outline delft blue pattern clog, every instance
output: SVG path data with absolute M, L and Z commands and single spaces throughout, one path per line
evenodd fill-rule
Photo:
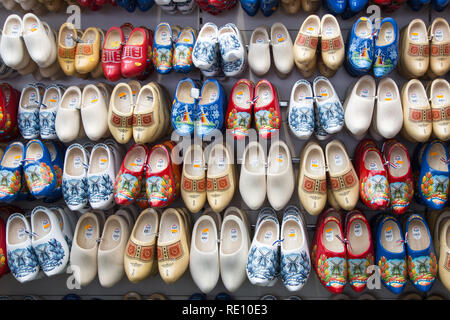
M 268 17 L 272 15 L 277 9 L 279 2 L 278 0 L 260 0 L 260 6 L 262 14 L 266 17 Z
M 29 141 L 25 147 L 25 156 L 23 169 L 28 188 L 31 194 L 32 195 L 37 198 L 44 198 L 50 196 L 53 192 L 57 184 L 56 174 L 53 168 L 50 153 L 44 144 L 39 140 L 34 139 Z
M 398 46 L 399 36 L 398 29 L 396 21 L 392 18 L 384 18 L 381 22 L 379 31 L 378 30 L 374 45 L 374 52 L 373 73 L 376 78 L 380 78 L 390 73 L 397 66 L 399 51 Z M 383 37 L 382 39 L 379 37 Z
M 174 99 L 172 107 L 171 120 L 172 126 L 177 133 L 182 136 L 190 135 L 194 132 L 194 128 L 195 114 L 197 107 L 198 100 L 196 97 L 192 97 L 192 89 L 200 90 L 201 84 L 196 81 L 189 78 L 183 78 L 178 84 L 175 92 Z
M 418 11 L 422 8 L 423 4 L 420 0 L 408 0 L 407 3 L 413 11 Z
M 371 21 L 365 17 L 360 17 L 353 25 L 349 35 L 348 42 L 346 48 L 346 67 L 351 75 L 356 76 L 369 73 L 372 66 L 374 53 L 373 28 Z
M 188 28 L 183 28 L 177 36 L 177 41 L 176 39 L 173 57 L 173 68 L 176 72 L 183 73 L 188 73 L 192 71 L 194 67 L 192 60 L 192 53 L 194 46 L 196 42 L 196 32 L 190 27 L 186 27 Z
M 246 65 L 246 57 L 247 59 L 246 49 L 240 32 L 238 28 L 233 23 L 229 23 L 224 26 L 220 28 L 218 35 L 220 54 L 221 52 L 221 59 L 222 69 L 226 77 L 227 76 L 236 76 L 240 74 L 244 69 Z
M 314 112 L 314 104 L 312 88 L 309 82 L 305 80 L 299 80 L 294 85 L 292 89 L 291 94 L 288 112 L 288 123 L 291 131 L 298 139 L 308 139 L 314 131 L 314 123 L 315 119 Z
M 255 16 L 259 8 L 260 2 L 260 0 L 240 0 L 241 5 L 244 11 L 250 16 Z
M 248 279 L 253 285 L 268 286 L 272 286 L 276 283 L 278 275 L 280 274 L 279 244 L 279 232 L 280 226 L 275 211 L 271 208 L 263 208 L 258 217 L 255 233 L 249 252 L 247 260 L 246 271 Z
M 433 141 L 427 145 L 422 155 L 421 163 L 421 167 L 419 179 L 419 192 L 422 199 L 427 206 L 433 209 L 438 210 L 443 208 L 448 200 L 449 180 L 449 171 L 450 173 L 448 149 L 445 143 L 438 141 Z
M 25 149 L 24 145 L 20 142 L 14 142 L 8 145 L 1 159 L 0 164 L 0 202 L 10 202 L 16 200 L 19 195 L 21 189 L 22 177 L 23 173 L 22 166 L 23 160 L 25 156 Z
M 376 228 L 376 241 L 375 245 L 376 249 L 376 262 L 380 269 L 380 273 L 382 282 L 386 287 L 388 289 L 395 294 L 400 294 L 403 290 L 405 286 L 407 278 L 407 272 L 406 255 L 402 230 L 399 221 L 392 216 L 387 215 L 379 218 Z
M 438 268 L 437 264 L 437 260 L 432 242 L 432 238 L 426 222 L 419 214 L 411 214 L 406 221 L 405 231 L 407 235 L 406 247 L 407 251 L 407 260 L 409 277 L 416 289 L 423 292 L 428 292 L 434 284 Z
M 214 79 L 208 79 L 203 84 L 201 92 L 201 97 L 198 103 L 195 119 L 195 130 L 197 135 L 202 138 L 213 133 L 214 130 L 222 130 L 224 119 L 224 114 L 227 103 L 227 98 L 226 93 L 220 83 Z
M 65 88 L 61 86 L 57 85 L 51 85 L 47 87 L 43 96 L 39 111 L 39 127 L 41 139 L 57 139 L 57 136 L 55 127 L 55 123 L 57 111 L 59 107 L 60 101 L 63 95 Z
M 39 84 L 27 84 L 23 89 L 21 95 L 18 110 L 18 125 L 21 135 L 26 139 L 34 139 L 39 137 L 39 128 L 40 130 L 39 116 L 40 106 L 42 101 L 43 95 L 43 86 Z
M 324 5 L 328 10 L 330 12 L 333 14 L 340 14 L 344 13 L 344 11 L 347 5 L 347 0 L 324 0 Z
M 64 154 L 65 152 L 62 145 L 56 142 L 52 141 L 46 141 L 44 143 L 48 150 L 50 154 L 52 166 L 55 172 L 56 178 L 56 186 L 54 190 L 50 196 L 45 199 L 45 202 L 53 202 L 57 200 L 62 197 L 62 181 L 64 161 Z
M 218 41 L 218 27 L 214 23 L 208 22 L 201 29 L 199 33 L 193 50 L 192 55 L 193 62 L 196 67 L 201 70 L 204 75 L 208 77 L 217 75 L 220 71 L 220 67 L 219 54 L 220 56 Z

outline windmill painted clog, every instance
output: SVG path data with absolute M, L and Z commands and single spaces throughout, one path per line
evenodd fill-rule
M 226 115 L 226 128 L 230 130 L 234 138 L 239 140 L 248 136 L 248 130 L 251 124 L 251 114 L 254 97 L 254 85 L 252 81 L 244 79 L 241 79 L 234 84 L 231 92 Z
M 194 67 L 192 60 L 192 53 L 196 40 L 197 32 L 191 27 L 186 27 L 181 30 L 177 37 L 175 44 L 173 56 L 173 68 L 176 72 L 183 73 L 188 73 L 192 71 Z
M 37 84 L 28 84 L 22 89 L 22 93 L 20 99 L 18 111 L 18 123 L 20 132 L 23 138 L 28 139 L 34 139 L 39 137 L 39 131 L 40 127 L 39 120 L 39 110 L 42 99 L 43 90 L 41 85 Z
M 201 29 L 198 35 L 196 43 L 195 43 L 192 55 L 193 62 L 196 67 L 200 69 L 205 76 L 214 76 L 218 74 L 220 70 L 220 58 L 218 40 L 218 27 L 214 23 L 208 22 Z
M 413 199 L 414 188 L 412 168 L 408 151 L 403 144 L 395 140 L 386 140 L 382 148 L 384 158 L 387 164 L 386 165 L 391 197 L 391 206 L 394 213 L 399 214 L 405 213 Z
M 87 177 L 89 154 L 83 146 L 77 143 L 76 143 L 69 146 L 65 153 L 63 177 L 63 196 L 66 203 L 70 210 L 74 211 L 83 209 L 88 204 L 88 184 Z
M 57 85 L 49 85 L 45 90 L 40 107 L 39 112 L 39 127 L 40 135 L 41 139 L 47 139 L 52 140 L 57 139 L 55 124 L 56 117 L 60 102 L 64 92 L 64 87 Z
M 411 214 L 406 221 L 405 231 L 407 239 L 406 243 L 407 259 L 408 273 L 411 281 L 416 289 L 422 292 L 428 292 L 433 285 L 436 278 L 438 269 L 437 260 L 430 232 L 427 224 L 423 217 L 417 214 Z
M 207 79 L 203 84 L 201 91 L 201 97 L 198 103 L 195 120 L 195 130 L 197 135 L 202 138 L 209 135 L 214 134 L 214 130 L 222 130 L 224 119 L 224 113 L 227 102 L 227 98 L 226 93 L 221 84 L 216 79 Z
M 292 89 L 291 94 L 288 112 L 288 121 L 290 130 L 298 139 L 308 139 L 312 134 L 314 130 L 314 104 L 312 88 L 310 83 L 305 80 L 299 80 L 294 85 Z
M 114 186 L 114 198 L 116 203 L 120 205 L 128 205 L 134 202 L 137 198 L 140 191 L 141 191 L 142 185 L 145 185 L 145 181 L 144 177 L 145 173 L 145 165 L 149 151 L 146 145 L 135 144 L 129 149 L 117 174 Z
M 156 27 L 153 45 L 153 63 L 155 67 L 157 72 L 161 74 L 165 74 L 169 73 L 172 69 L 173 44 L 172 35 L 172 30 L 169 24 L 165 22 L 162 22 Z
M 342 222 L 342 213 L 331 208 L 321 213 L 317 222 L 317 227 L 313 243 L 311 258 L 313 264 L 320 281 L 324 287 L 332 293 L 341 293 L 347 282 L 347 252 L 344 241 Z
M 422 199 L 428 207 L 438 210 L 443 208 L 448 200 L 449 180 L 449 156 L 447 147 L 444 142 L 434 141 L 427 145 L 422 155 L 420 175 L 419 178 L 419 192 Z
M 24 145 L 20 142 L 15 142 L 8 145 L 1 159 L 0 164 L 0 200 L 3 202 L 9 202 L 13 201 L 17 198 L 19 194 L 21 189 L 22 177 L 23 174 L 22 169 L 22 164 L 25 157 L 25 149 Z
M 254 95 L 258 97 L 255 103 L 254 108 L 256 126 L 259 136 L 264 139 L 268 139 L 278 134 L 281 127 L 281 111 L 279 105 L 278 96 L 274 86 L 267 80 L 260 80 L 256 85 Z
M 346 66 L 351 75 L 355 76 L 369 73 L 372 66 L 374 55 L 373 26 L 370 20 L 366 17 L 360 17 L 353 25 L 348 39 L 346 59 Z
M 396 68 L 399 56 L 399 34 L 397 24 L 393 18 L 387 17 L 382 20 L 374 42 L 374 48 L 373 71 L 375 77 L 380 78 L 388 74 Z
M 382 283 L 394 294 L 400 294 L 403 290 L 406 284 L 408 272 L 406 261 L 406 255 L 402 230 L 401 225 L 394 217 L 386 215 L 380 217 L 375 229 L 376 263 L 380 269 Z
M 23 169 L 28 188 L 31 194 L 32 195 L 37 198 L 44 198 L 50 196 L 55 190 L 57 182 L 57 178 L 52 163 L 50 154 L 48 150 L 42 142 L 34 139 L 28 142 L 25 147 L 25 152 Z
M 347 251 L 348 280 L 350 285 L 356 292 L 360 292 L 365 289 L 369 276 L 368 267 L 374 264 L 374 251 L 371 232 L 368 220 L 360 211 L 356 210 L 347 214 L 345 232 L 347 241 L 346 245 Z
M 318 119 L 322 128 L 329 134 L 340 132 L 344 125 L 344 109 L 334 88 L 330 81 L 326 78 L 322 76 L 314 78 L 313 87 L 313 91 L 316 98 L 316 104 L 319 118 Z
M 194 131 L 194 127 L 196 112 L 197 108 L 198 98 L 192 96 L 192 90 L 195 89 L 199 90 L 201 85 L 201 84 L 196 81 L 189 78 L 185 78 L 180 80 L 176 88 L 171 112 L 171 122 L 175 132 L 182 136 L 191 135 Z

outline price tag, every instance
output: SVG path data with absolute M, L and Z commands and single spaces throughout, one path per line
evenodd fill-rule
M 361 237 L 362 235 L 362 227 L 360 223 L 356 223 L 354 226 L 354 235 L 357 237 Z
M 202 230 L 201 235 L 201 241 L 204 243 L 208 241 L 209 235 L 209 230 L 210 229 L 206 228 Z
M 74 164 L 73 162 L 74 168 L 80 168 L 82 165 L 82 160 L 80 156 L 76 156 L 75 158 L 74 156 Z
M 99 160 L 99 166 L 102 170 L 103 169 L 107 168 L 108 163 L 108 159 L 103 157 L 102 156 Z
M 271 241 L 271 240 L 273 236 L 273 235 L 272 231 L 267 231 L 264 236 L 264 240 L 267 241 Z
M 232 242 L 234 242 L 238 240 L 238 232 L 236 228 L 231 228 L 230 233 L 230 238 Z
M 92 226 L 89 224 L 88 223 L 85 227 L 85 238 L 87 239 L 91 239 L 93 236 L 93 230 L 94 230 Z
M 121 229 L 117 227 L 117 228 L 114 229 L 112 235 L 112 239 L 115 241 L 119 241 L 120 239 Z
M 412 233 L 414 238 L 414 239 L 418 240 L 421 239 L 421 231 L 419 227 L 417 226 L 413 227 Z
M 173 224 L 171 227 L 171 233 L 174 234 L 178 233 L 178 230 L 179 228 L 177 224 Z
M 328 242 L 332 242 L 334 239 L 334 234 L 332 228 L 330 228 L 326 230 L 326 234 L 325 235 L 326 239 Z
M 143 231 L 143 235 L 145 236 L 149 236 L 151 231 L 152 227 L 150 224 L 146 224 L 144 227 Z
M 393 231 L 391 226 L 389 226 L 386 228 L 385 235 L 385 240 L 389 242 L 392 242 L 393 240 Z

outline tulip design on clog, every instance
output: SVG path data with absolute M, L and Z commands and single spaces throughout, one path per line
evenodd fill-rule
M 162 144 L 158 144 L 151 148 L 148 156 L 146 174 L 146 191 L 149 204 L 153 207 L 165 207 L 172 203 L 176 195 L 176 183 L 172 165 L 171 155 L 168 149 Z
M 172 30 L 169 24 L 165 22 L 163 22 L 157 25 L 155 32 L 153 51 L 153 63 L 156 67 L 156 71 L 161 74 L 166 74 L 170 72 L 172 68 L 173 45 L 172 34 Z
M 196 42 L 196 31 L 190 27 L 186 27 L 181 30 L 177 37 L 174 50 L 173 59 L 173 68 L 176 72 L 183 73 L 188 73 L 192 71 L 194 67 L 192 59 L 192 54 L 194 46 Z
M 25 147 L 24 172 L 28 188 L 30 192 L 34 197 L 39 198 L 50 196 L 54 191 L 57 182 L 56 175 L 51 162 L 51 157 L 49 151 L 41 141 L 37 140 L 30 140 Z
M 250 128 L 251 120 L 251 110 L 254 97 L 254 83 L 245 79 L 241 79 L 235 83 L 231 92 L 226 117 L 226 125 L 227 129 L 230 129 L 232 134 L 235 139 L 242 139 L 248 135 L 248 129 Z
M 390 73 L 394 69 L 396 68 L 399 56 L 398 46 L 399 36 L 398 29 L 396 21 L 392 18 L 388 17 L 389 18 L 384 18 L 381 22 L 380 28 L 375 39 L 373 71 L 375 77 L 380 78 Z
M 114 194 L 115 202 L 120 205 L 128 205 L 132 203 L 137 199 L 138 195 L 141 190 L 143 184 L 145 187 L 145 183 L 143 180 L 145 172 L 145 164 L 147 160 L 147 156 L 149 151 L 146 145 L 136 144 L 130 148 L 125 157 L 119 172 L 116 177 L 114 188 Z
M 198 99 L 194 96 L 192 96 L 192 90 L 198 89 L 202 85 L 198 82 L 189 78 L 183 78 L 178 84 L 176 89 L 174 98 L 172 106 L 171 119 L 172 126 L 178 134 L 183 136 L 192 134 L 194 130 L 195 113 L 197 108 Z
M 408 272 L 407 268 L 404 241 L 400 224 L 393 216 L 380 216 L 376 228 L 376 262 L 380 269 L 381 278 L 382 282 L 389 290 L 395 294 L 400 294 L 403 290 L 406 284 Z
M 419 192 L 422 199 L 428 207 L 438 210 L 444 207 L 448 199 L 449 183 L 449 160 L 448 150 L 445 144 L 439 141 L 433 141 L 425 149 L 422 155 L 421 166 L 419 181 L 420 185 Z
M 20 142 L 14 142 L 7 147 L 1 159 L 0 164 L 0 200 L 3 202 L 10 202 L 16 199 L 20 193 L 22 180 L 22 163 L 25 156 L 25 150 L 24 145 Z

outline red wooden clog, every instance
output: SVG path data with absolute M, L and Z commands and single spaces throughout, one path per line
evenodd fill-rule
M 122 51 L 121 72 L 124 78 L 130 78 L 138 76 L 142 74 L 146 70 L 147 66 L 149 43 L 149 34 L 147 30 L 143 28 L 140 27 L 133 29 Z
M 124 35 L 122 29 L 118 27 L 111 27 L 106 34 L 102 52 L 102 66 L 105 77 L 110 81 L 114 82 L 119 80 L 121 77 L 121 62 L 123 45 L 125 41 Z
M 281 113 L 279 105 L 278 96 L 274 87 L 268 80 L 260 80 L 255 87 L 255 103 L 254 107 L 256 126 L 260 136 L 265 139 L 269 139 L 273 135 L 277 135 L 281 126 Z
M 226 128 L 231 130 L 231 133 L 235 139 L 241 140 L 248 136 L 248 130 L 251 125 L 251 114 L 254 96 L 254 83 L 251 81 L 246 79 L 242 79 L 237 81 L 233 87 L 231 92 L 226 115 Z

